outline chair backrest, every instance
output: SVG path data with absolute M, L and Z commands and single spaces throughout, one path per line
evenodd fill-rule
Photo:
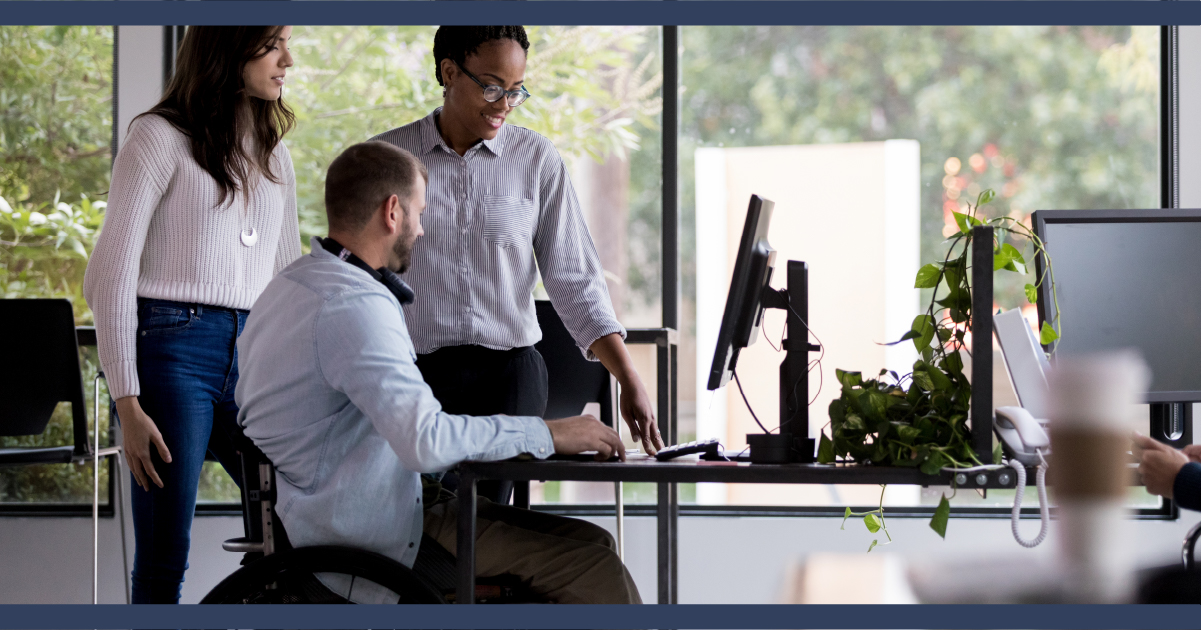
M 3 357 L 0 361 L 0 436 L 38 435 L 43 433 L 58 403 L 71 402 L 76 452 L 81 455 L 88 452 L 87 421 L 79 354 L 72 305 L 67 299 L 0 299 L 0 328 L 9 334 L 3 342 Z
M 266 555 L 291 548 L 286 532 L 274 509 L 277 500 L 277 496 L 274 466 L 268 457 L 247 437 L 239 431 L 234 438 L 236 451 L 240 456 L 242 480 L 241 494 L 245 542 L 262 545 L 262 552 Z
M 548 374 L 548 400 L 544 417 L 551 419 L 579 415 L 586 403 L 597 402 L 601 407 L 601 421 L 610 426 L 614 426 L 614 418 L 610 374 L 601 363 L 586 360 L 550 302 L 538 299 L 535 303 L 538 321 L 542 332 L 542 340 L 535 346 L 544 359 Z

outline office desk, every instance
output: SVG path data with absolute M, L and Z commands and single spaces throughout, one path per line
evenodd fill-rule
M 677 484 L 702 482 L 800 484 L 884 484 L 951 485 L 953 474 L 926 475 L 914 468 L 871 466 L 848 464 L 759 464 L 701 461 L 691 458 L 662 462 L 643 456 L 623 463 L 615 462 L 531 461 L 465 462 L 458 467 L 460 479 L 459 495 L 461 499 L 457 535 L 458 592 L 468 594 L 455 600 L 460 603 L 474 603 L 476 498 L 476 484 L 479 479 L 505 479 L 517 481 L 538 481 L 649 482 L 658 484 L 657 535 L 658 545 L 658 603 L 678 603 L 678 577 L 677 541 L 678 505 Z M 959 487 L 1013 488 L 1015 475 L 1010 474 L 1008 484 L 999 483 L 999 472 L 993 471 L 981 486 L 973 477 Z M 1032 484 L 1034 476 L 1032 468 L 1026 476 Z

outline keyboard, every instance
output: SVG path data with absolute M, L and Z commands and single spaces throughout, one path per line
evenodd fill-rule
M 692 454 L 702 454 L 702 458 L 707 459 L 719 459 L 720 451 L 719 439 L 708 439 L 710 440 L 696 441 L 666 447 L 658 451 L 655 457 L 660 461 L 666 461 L 679 457 Z

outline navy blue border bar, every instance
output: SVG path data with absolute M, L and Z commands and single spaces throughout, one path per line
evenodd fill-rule
M 282 20 L 295 25 L 446 24 L 522 23 L 529 25 L 755 25 L 768 24 L 847 25 L 1201 25 L 1201 2 L 1135 0 L 1018 2 L 1010 0 L 947 1 L 811 0 L 802 2 L 742 1 L 677 2 L 635 0 L 620 2 L 589 1 L 497 2 L 466 0 L 451 2 L 369 2 L 353 0 L 319 0 L 281 4 L 270 0 L 216 0 L 204 2 L 148 2 L 8 0 L 0 3 L 0 23 L 24 25 L 213 25 L 278 23 Z
M 576 606 L 348 606 L 316 605 L 217 606 L 121 605 L 0 605 L 0 629 L 94 628 L 99 629 L 172 627 L 325 629 L 330 628 L 465 628 L 488 629 L 519 628 L 607 628 L 786 629 L 801 628 L 864 629 L 882 627 L 902 629 L 983 629 L 1008 628 L 1021 630 L 1109 628 L 1139 630 L 1193 629 L 1198 627 L 1198 606 L 1119 605 L 1115 606 L 1053 605 L 923 606 L 885 605 L 871 606 L 831 605 L 791 606 L 780 605 Z

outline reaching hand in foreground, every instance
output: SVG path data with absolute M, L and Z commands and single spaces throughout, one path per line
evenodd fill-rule
M 1134 442 L 1134 454 L 1140 460 L 1139 473 L 1148 492 L 1170 499 L 1173 495 L 1173 487 L 1177 475 L 1184 466 L 1191 461 L 1198 461 L 1201 456 L 1201 445 L 1192 445 L 1181 451 L 1146 436 L 1135 434 L 1133 438 Z

